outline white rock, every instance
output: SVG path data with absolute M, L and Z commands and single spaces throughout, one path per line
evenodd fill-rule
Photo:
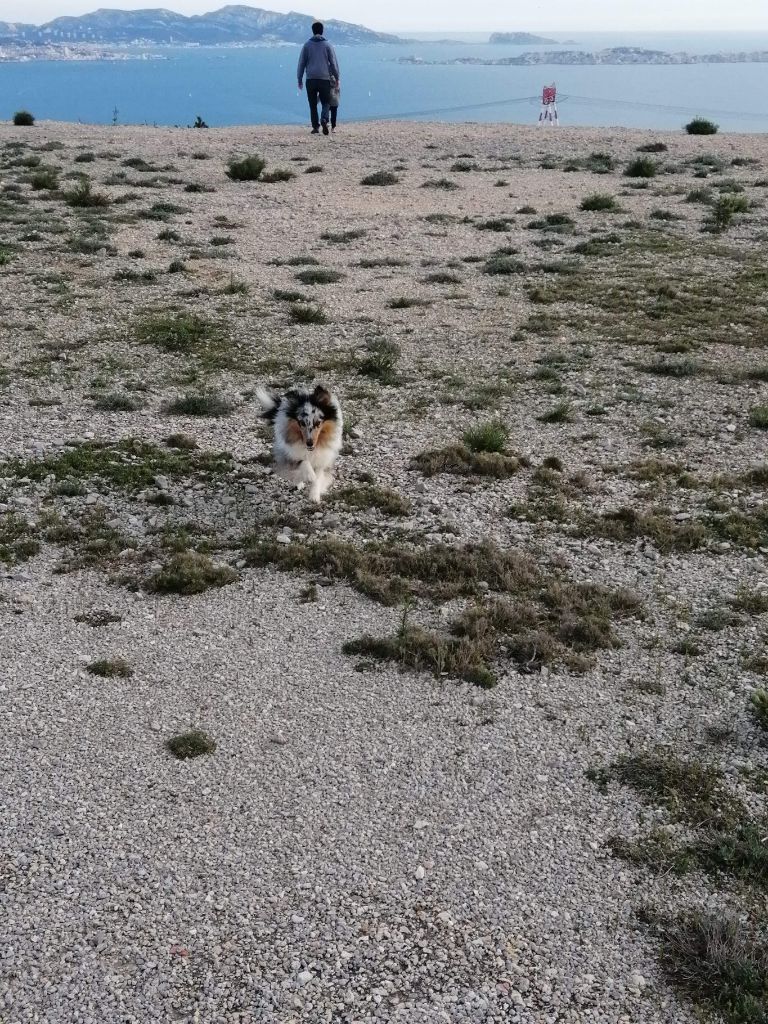
M 424 866 L 420 865 L 415 869 L 414 875 L 417 880 L 424 880 L 426 873 Z

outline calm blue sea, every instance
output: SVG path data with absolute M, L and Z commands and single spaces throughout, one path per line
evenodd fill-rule
M 399 65 L 396 58 L 413 55 L 427 60 L 461 56 L 500 57 L 532 47 L 491 46 L 477 41 L 442 43 L 419 41 L 396 46 L 338 47 L 343 89 L 340 116 L 350 121 L 378 118 L 529 123 L 537 119 L 540 88 L 555 79 L 561 96 L 560 115 L 564 124 L 661 128 L 675 129 L 695 113 L 710 116 L 729 131 L 768 131 L 768 64 L 611 67 L 487 67 Z M 303 124 L 308 120 L 305 96 L 297 92 L 294 76 L 299 47 L 274 47 L 149 49 L 164 59 L 98 62 L 40 62 L 0 64 L 0 117 L 5 118 L 18 108 L 30 109 L 38 118 L 109 124 L 117 107 L 119 123 L 188 124 L 199 114 L 212 126 L 261 123 Z M 671 51 L 706 52 L 768 49 L 768 33 L 621 34 L 567 34 L 577 45 L 566 48 L 598 49 L 609 46 L 632 45 Z

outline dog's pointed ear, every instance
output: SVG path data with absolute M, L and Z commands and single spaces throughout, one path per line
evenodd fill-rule
M 332 404 L 332 399 L 331 394 L 327 388 L 322 385 L 318 384 L 315 388 L 312 395 L 313 401 L 318 405 L 322 407 L 329 406 Z

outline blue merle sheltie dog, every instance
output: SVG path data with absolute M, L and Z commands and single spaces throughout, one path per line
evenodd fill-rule
M 332 483 L 334 465 L 342 448 L 343 420 L 339 400 L 324 386 L 318 385 L 311 391 L 293 389 L 278 398 L 260 387 L 255 394 L 262 408 L 262 417 L 274 425 L 273 452 L 277 474 L 301 488 L 309 483 L 309 498 L 318 503 Z

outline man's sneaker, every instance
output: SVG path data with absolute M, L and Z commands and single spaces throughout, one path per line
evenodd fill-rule
M 312 128 L 311 133 L 312 134 L 319 134 L 319 128 Z
M 322 128 L 322 130 L 323 134 L 327 136 L 329 133 L 329 129 L 327 123 L 323 123 Z

